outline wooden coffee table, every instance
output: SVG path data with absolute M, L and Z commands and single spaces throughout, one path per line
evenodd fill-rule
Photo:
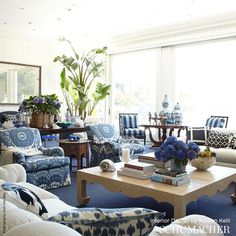
M 100 184 L 110 191 L 113 192 L 121 192 L 130 197 L 150 196 L 159 202 L 168 202 L 174 206 L 174 219 L 180 218 L 186 215 L 186 207 L 189 202 L 197 200 L 200 196 L 205 195 L 211 196 L 218 192 L 226 189 L 231 182 L 236 182 L 236 169 L 232 168 L 217 166 L 213 166 L 206 171 L 198 171 L 194 168 L 190 166 L 187 166 L 187 171 L 190 175 L 191 183 L 180 186 L 176 186 L 150 181 L 152 180 L 143 180 L 120 175 L 117 175 L 117 172 L 102 172 L 99 167 L 95 167 L 79 170 L 77 173 L 77 198 L 80 205 L 86 205 L 90 199 L 87 195 L 86 190 L 86 182 Z M 117 168 L 121 167 L 124 163 L 116 163 Z M 234 193 L 235 196 L 236 191 Z

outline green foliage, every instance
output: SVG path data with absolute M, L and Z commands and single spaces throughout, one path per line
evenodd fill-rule
M 58 114 L 60 111 L 61 104 L 59 100 L 58 99 L 57 95 L 53 94 L 49 95 L 31 96 L 29 96 L 29 98 L 23 100 L 23 101 L 20 105 L 19 110 L 23 112 L 30 112 L 32 113 L 37 112 L 41 112 L 48 113 L 54 115 Z
M 69 43 L 74 54 L 74 57 L 64 55 L 55 57 L 53 62 L 58 62 L 62 64 L 63 68 L 60 74 L 60 84 L 66 103 L 71 115 L 80 115 L 83 119 L 87 115 L 91 115 L 94 111 L 98 103 L 102 100 L 109 95 L 109 91 L 111 87 L 111 85 L 102 84 L 101 82 L 97 81 L 104 73 L 104 57 L 102 61 L 97 60 L 99 55 L 106 55 L 106 47 L 101 48 L 93 49 L 86 53 L 78 54 L 75 50 L 70 41 L 65 39 L 61 40 Z

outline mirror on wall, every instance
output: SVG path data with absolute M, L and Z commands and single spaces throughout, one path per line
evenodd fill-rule
M 41 95 L 41 66 L 34 65 L 30 65 L 18 63 L 0 61 L 0 104 L 20 104 L 24 98 L 33 95 Z

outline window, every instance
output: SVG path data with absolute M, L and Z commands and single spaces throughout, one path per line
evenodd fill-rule
M 130 112 L 134 112 L 139 114 L 139 124 L 146 123 L 148 122 L 148 112 L 156 112 L 156 94 L 157 86 L 156 79 L 157 81 L 158 63 L 158 56 L 157 49 L 154 50 L 148 50 L 142 51 L 117 54 L 111 56 L 111 66 L 112 88 L 112 121 L 118 128 L 118 121 L 119 113 Z
M 175 47 L 175 85 L 176 101 L 179 101 L 183 111 L 184 120 L 187 124 L 200 125 L 205 125 L 206 118 L 212 115 L 225 115 L 230 117 L 229 122 L 236 119 L 235 103 L 233 96 L 235 93 L 235 88 L 234 83 L 236 76 L 235 64 L 236 46 L 236 38 L 225 40 L 213 40 L 208 42 Z

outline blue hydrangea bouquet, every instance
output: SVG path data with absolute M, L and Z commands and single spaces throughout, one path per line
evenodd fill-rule
M 198 146 L 198 145 L 193 142 L 184 143 L 183 141 L 177 140 L 177 138 L 173 136 L 169 136 L 165 141 L 155 152 L 155 156 L 157 160 L 165 162 L 169 160 L 174 160 L 176 166 L 178 167 L 187 165 L 189 160 L 192 160 L 196 158 L 200 150 Z

